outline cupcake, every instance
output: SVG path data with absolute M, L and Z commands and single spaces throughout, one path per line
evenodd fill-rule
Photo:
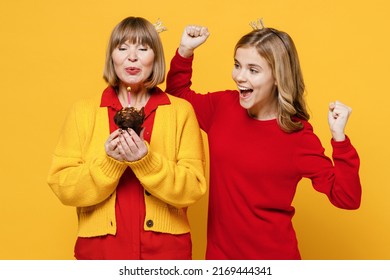
M 124 130 L 126 130 L 130 128 L 133 129 L 139 136 L 141 131 L 145 116 L 144 110 L 144 106 L 139 110 L 133 107 L 125 107 L 115 113 L 114 120 L 115 124 L 120 128 Z

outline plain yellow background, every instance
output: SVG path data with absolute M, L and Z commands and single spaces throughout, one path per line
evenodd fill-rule
M 54 148 L 63 122 L 72 103 L 78 99 L 95 94 L 100 94 L 105 86 L 102 76 L 106 45 L 112 28 L 123 18 L 131 15 L 144 17 L 153 22 L 160 17 L 169 30 L 161 34 L 168 64 L 179 42 L 185 24 L 199 24 L 208 26 L 211 33 L 209 41 L 196 52 L 193 88 L 201 92 L 235 88 L 231 78 L 233 48 L 239 37 L 251 30 L 249 22 L 262 17 L 266 25 L 286 31 L 292 36 L 297 46 L 307 87 L 307 99 L 312 117 L 311 122 L 330 156 L 330 136 L 326 118 L 328 102 L 337 99 L 351 106 L 354 110 L 346 129 L 361 157 L 361 177 L 363 196 L 361 208 L 355 211 L 338 210 L 330 204 L 325 196 L 314 191 L 309 181 L 304 180 L 300 183 L 294 203 L 297 211 L 294 220 L 303 259 L 390 259 L 390 169 L 389 94 L 388 83 L 390 71 L 389 14 L 390 7 L 387 0 L 356 1 L 348 0 L 315 1 L 311 0 L 258 0 L 220 1 L 206 0 L 190 1 L 70 0 L 66 1 L 48 0 L 0 1 L 1 130 L 0 145 L 0 259 L 73 259 L 73 247 L 76 236 L 77 222 L 75 208 L 63 206 L 47 186 L 46 178 Z M 193 230 L 194 258 L 202 260 L 205 246 L 207 200 L 206 196 L 189 210 Z

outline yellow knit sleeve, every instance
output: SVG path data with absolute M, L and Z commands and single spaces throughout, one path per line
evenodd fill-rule
M 172 104 L 168 106 L 160 106 L 157 111 L 148 153 L 145 157 L 138 161 L 128 163 L 128 164 L 146 190 L 154 196 L 167 203 L 177 208 L 186 207 L 194 203 L 206 193 L 207 187 L 205 176 L 205 168 L 204 147 L 200 129 L 194 112 L 191 105 L 187 101 L 169 96 L 171 100 Z
M 103 201 L 109 197 L 115 190 L 120 178 L 127 166 L 107 156 L 104 148 L 104 144 L 109 134 L 108 125 L 108 119 L 105 123 L 100 120 L 96 122 L 100 108 L 91 101 L 83 101 L 74 105 L 69 114 L 65 122 L 57 145 L 54 152 L 52 161 L 47 180 L 48 184 L 63 204 L 72 206 L 81 207 L 94 205 Z

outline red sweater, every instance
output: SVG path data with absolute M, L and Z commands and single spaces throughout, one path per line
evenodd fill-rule
M 276 120 L 261 121 L 250 118 L 246 110 L 239 105 L 239 94 L 235 89 L 204 94 L 198 94 L 191 90 L 192 58 L 186 60 L 177 53 L 171 62 L 171 66 L 167 79 L 167 92 L 186 99 L 192 103 L 201 127 L 208 135 L 210 159 L 210 183 L 207 244 L 206 259 L 301 259 L 292 220 L 295 210 L 292 204 L 298 183 L 303 177 L 311 179 L 314 188 L 327 196 L 332 204 L 340 208 L 349 209 L 356 209 L 360 206 L 361 196 L 361 186 L 358 172 L 360 163 L 358 155 L 348 138 L 342 142 L 331 141 L 333 149 L 333 161 L 324 154 L 324 149 L 308 121 L 302 121 L 305 127 L 301 130 L 293 133 L 285 133 L 279 127 Z

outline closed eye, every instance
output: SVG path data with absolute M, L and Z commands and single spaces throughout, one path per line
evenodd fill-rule
M 145 45 L 139 45 L 138 48 L 138 50 L 143 51 L 148 51 L 149 50 L 149 46 Z

